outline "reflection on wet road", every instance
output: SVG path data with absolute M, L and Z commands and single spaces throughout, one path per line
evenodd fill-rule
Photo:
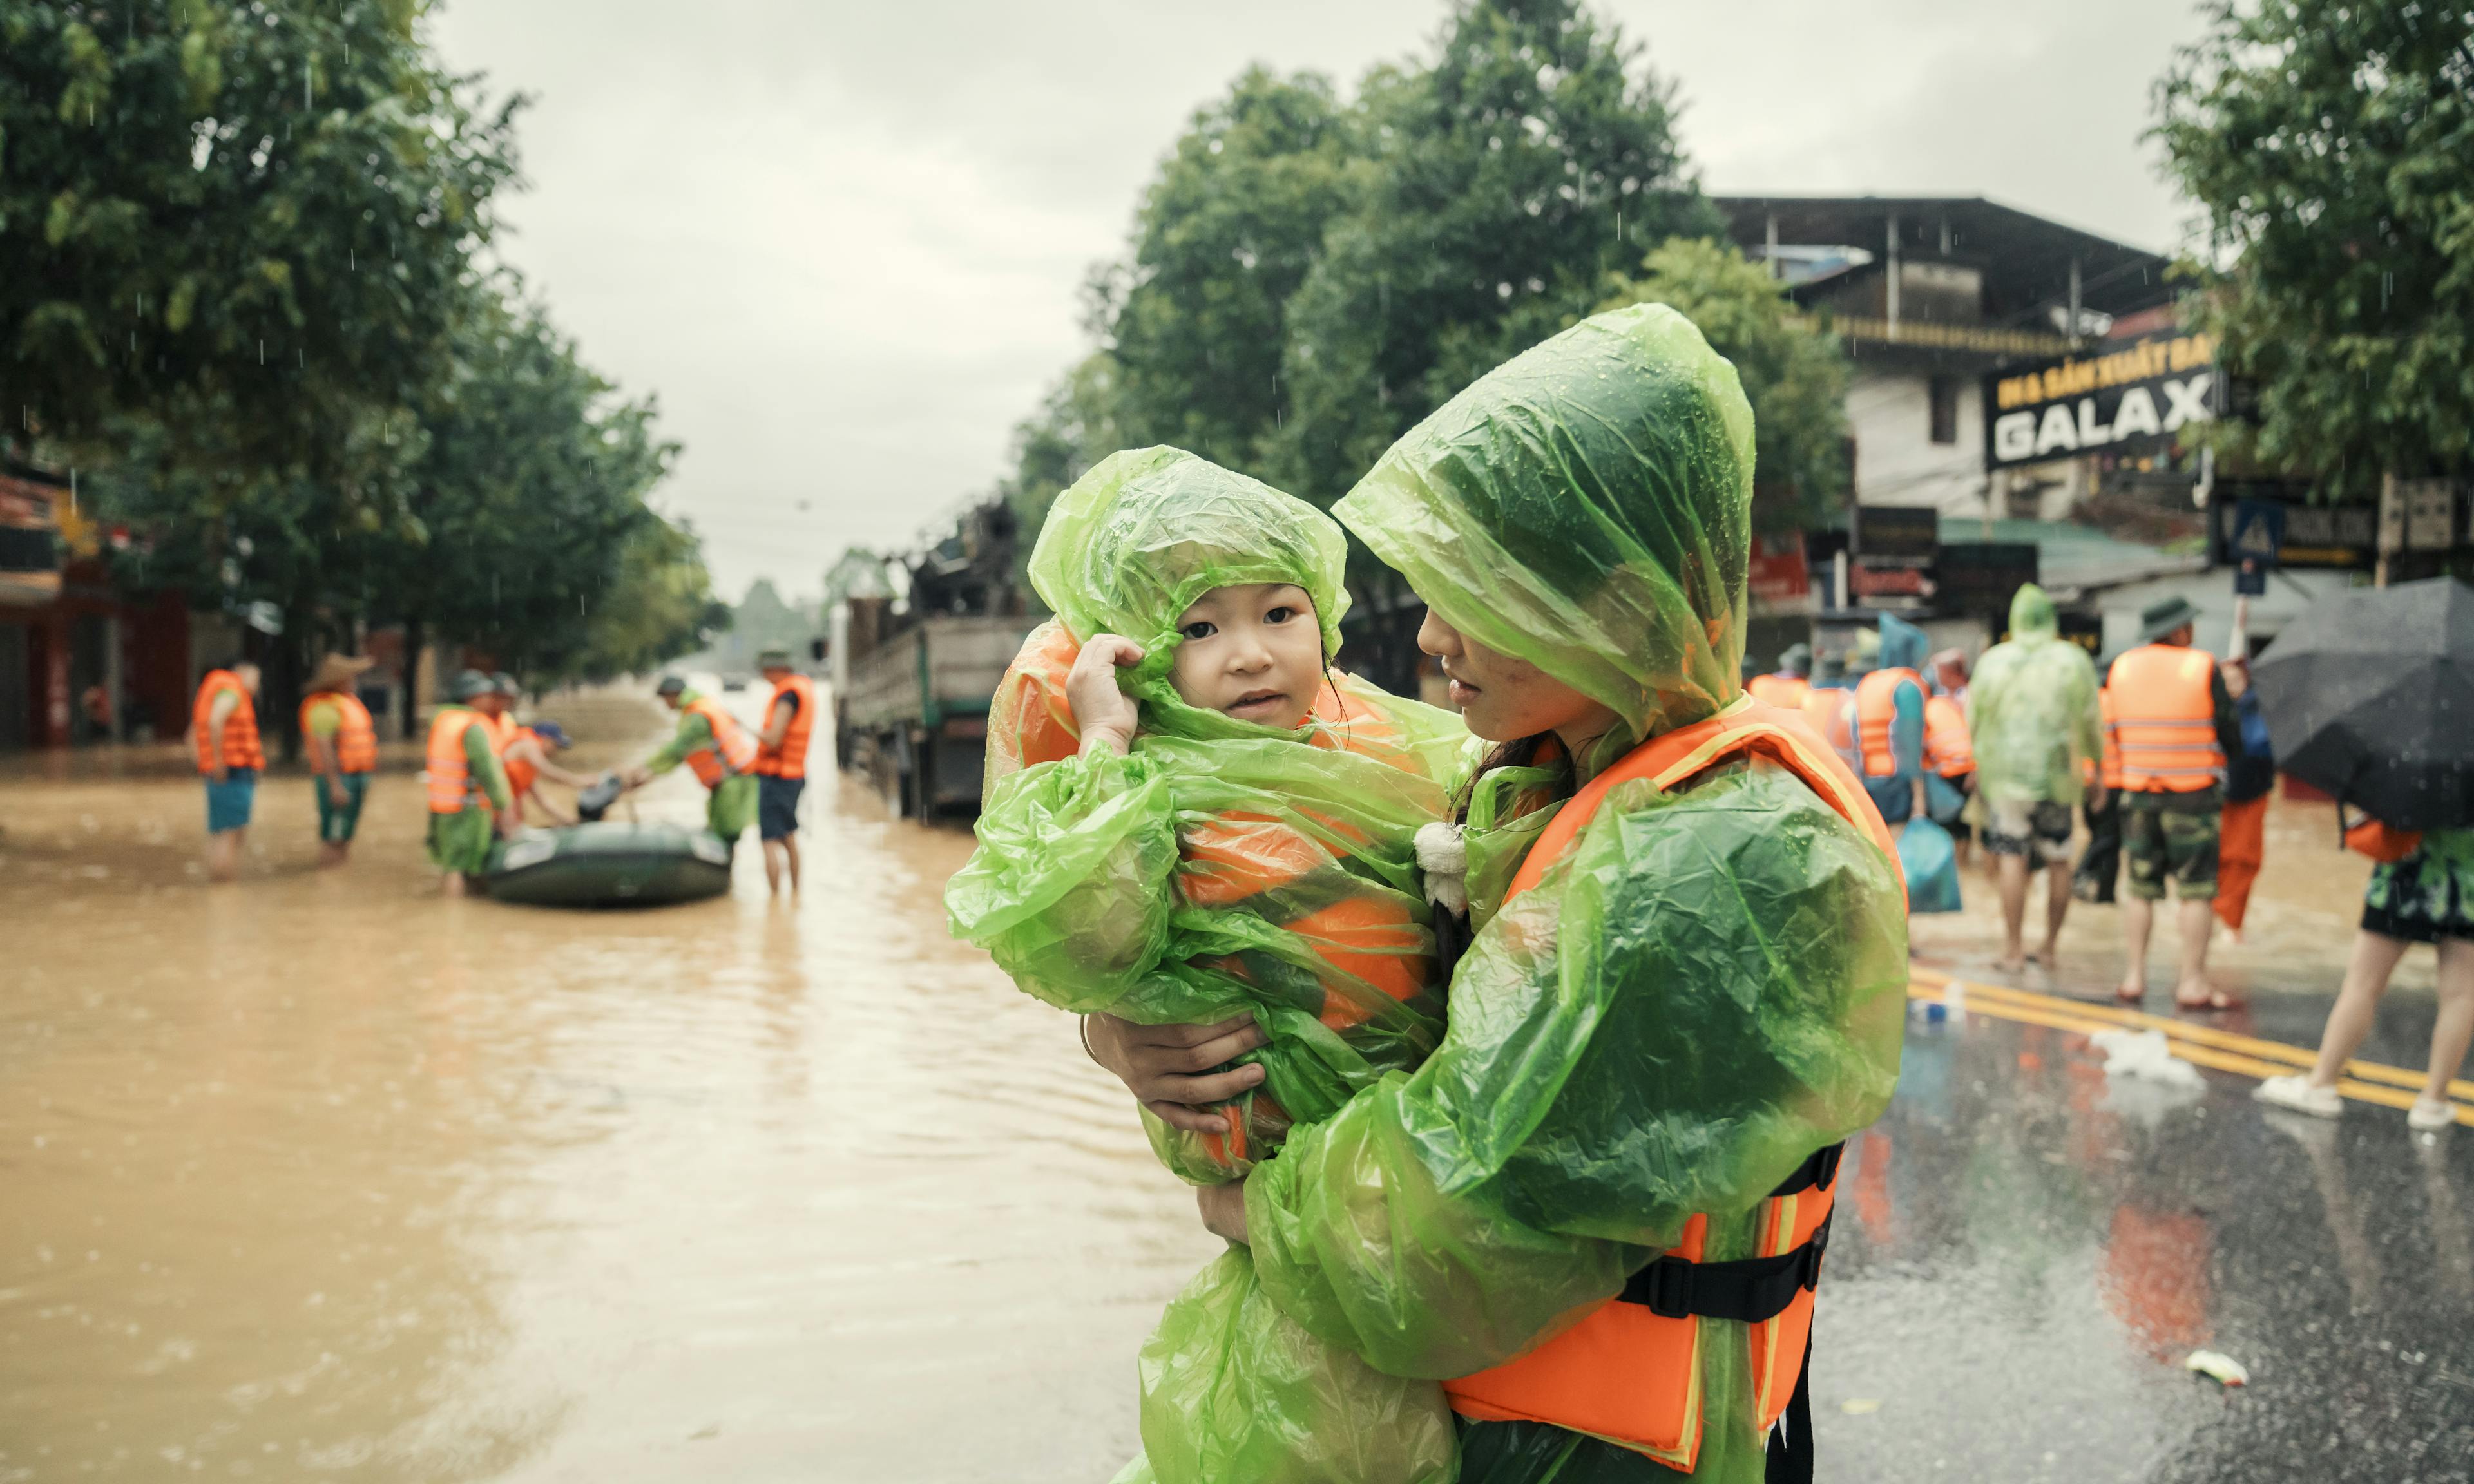
M 946 938 L 936 895 L 969 840 L 885 820 L 872 797 L 812 783 L 805 904 L 771 907 L 750 858 L 731 898 L 652 913 L 579 914 L 441 900 L 419 863 L 420 795 L 407 771 L 381 777 L 356 863 L 344 876 L 310 874 L 310 797 L 297 778 L 267 784 L 249 879 L 218 892 L 193 883 L 198 786 L 173 767 L 105 773 L 35 763 L 0 781 L 0 1478 L 336 1475 L 374 1480 L 1100 1480 L 1133 1450 L 1133 1351 L 1166 1299 L 1217 1246 L 1146 1150 L 1120 1090 L 1081 1058 L 1070 1026 Z M 2109 1081 L 2078 1030 L 1974 1016 L 1913 1026 L 1893 1111 L 1851 1150 L 1820 1315 L 1814 1378 L 1826 1478 L 2062 1480 L 2464 1479 L 2474 1463 L 2474 1129 L 2417 1140 L 2391 1109 L 2354 1109 L 2341 1126 L 2262 1116 L 2243 1077 L 2212 1071 L 2199 1092 Z M 2289 995 L 2226 1027 L 2307 1042 L 2325 999 Z M 2414 1065 L 2429 1012 L 2406 993 L 2365 1056 Z M 2254 1384 L 2231 1394 L 2179 1367 L 2201 1345 L 2248 1364 Z M 676 776 L 645 798 L 644 812 L 696 818 L 695 786 Z M 2101 972 L 2104 914 L 2081 912 L 2074 957 Z
M 2390 1110 L 2354 1110 L 2339 1124 L 2260 1109 L 2244 1077 L 2209 1073 L 2204 1090 L 2108 1076 L 2082 1033 L 1970 1014 L 1933 1024 L 1911 1018 L 1900 1090 L 1890 1113 L 1850 1148 L 1814 1344 L 1815 1433 L 1834 1477 L 2079 1481 L 2462 1480 L 2474 1471 L 2474 1129 L 2417 1137 Z M 2228 1353 L 2250 1369 L 2251 1385 L 2230 1392 L 2181 1368 L 2199 1347 Z

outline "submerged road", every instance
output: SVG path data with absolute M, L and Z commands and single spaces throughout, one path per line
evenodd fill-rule
M 936 895 L 969 838 L 886 819 L 873 797 L 822 777 L 810 788 L 808 894 L 795 908 L 766 902 L 751 840 L 730 898 L 658 912 L 579 915 L 439 899 L 418 861 L 421 798 L 408 771 L 381 778 L 358 861 L 343 875 L 312 874 L 307 783 L 269 781 L 249 879 L 219 891 L 193 880 L 199 790 L 174 767 L 83 760 L 0 777 L 0 1481 L 199 1476 L 400 1480 L 1099 1481 L 1133 1449 L 1133 1351 L 1162 1304 L 1213 1251 L 1184 1190 L 1155 1168 L 1119 1089 L 1081 1058 L 1068 1020 L 1016 993 L 984 959 L 947 941 Z M 2474 1130 L 2411 1137 L 2394 1109 L 2363 1101 L 2338 1125 L 2263 1113 L 2244 1065 L 2284 1065 L 2313 1038 L 2326 999 L 2290 961 L 2315 920 L 2265 906 L 2289 978 L 2245 1017 L 2174 1041 L 2209 1065 L 2194 1088 L 2112 1076 L 2087 1038 L 2122 1020 L 2073 980 L 2027 992 L 1988 985 L 1963 923 L 1925 931 L 1904 1076 L 1892 1112 L 1850 1149 L 1819 1319 L 1814 1380 L 1825 1480 L 2438 1480 L 2474 1476 Z M 2365 1061 L 2413 1067 L 2430 1014 L 2410 974 Z M 654 717 L 618 706 L 594 717 L 587 764 L 626 756 Z M 2232 1392 L 2181 1367 L 2201 1347 L 2245 1363 L 2252 1384 Z M 645 796 L 645 812 L 694 818 L 698 795 L 682 776 Z

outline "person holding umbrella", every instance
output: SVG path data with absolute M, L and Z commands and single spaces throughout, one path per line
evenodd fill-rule
M 2241 727 L 2232 698 L 2214 658 L 2191 645 L 2198 610 L 2186 599 L 2175 596 L 2151 605 L 2142 612 L 2142 642 L 2114 660 L 2108 684 L 2114 706 L 2107 729 L 2120 752 L 2122 781 L 2122 840 L 2128 865 L 2129 894 L 2122 903 L 2126 960 L 2118 998 L 2138 1004 L 2147 993 L 2146 966 L 2154 912 L 2170 877 L 2175 888 L 2182 952 L 2173 999 L 2179 1009 L 2234 1009 L 2243 1002 L 2212 985 L 2205 972 L 2212 925 L 2227 759 L 2243 752 Z
M 2410 1127 L 2432 1131 L 2460 1119 L 2448 1089 L 2474 1040 L 2474 588 L 2446 578 L 2333 596 L 2292 624 L 2252 672 L 2280 769 L 2367 813 L 2370 822 L 2345 831 L 2347 844 L 2380 859 L 2370 877 L 2350 963 L 2311 1072 L 2268 1079 L 2254 1093 L 2264 1102 L 2327 1118 L 2341 1113 L 2338 1078 L 2368 1032 L 2394 968 L 2413 942 L 2435 943 L 2438 955 L 2438 1003 L 2426 1083 L 2407 1114 Z

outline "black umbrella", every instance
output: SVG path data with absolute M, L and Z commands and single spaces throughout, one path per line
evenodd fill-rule
M 2379 589 L 2357 589 L 2324 599 L 2281 632 L 2254 673 L 2278 768 L 2404 830 L 2474 826 L 2474 588 L 2444 577 Z

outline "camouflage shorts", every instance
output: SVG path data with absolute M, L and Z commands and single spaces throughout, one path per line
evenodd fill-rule
M 2217 896 L 2221 811 L 2187 812 L 2147 806 L 2134 795 L 2121 813 L 2122 841 L 2132 896 L 2150 900 L 2162 899 L 2169 875 L 2175 882 L 2175 896 L 2184 900 L 2210 900 Z

